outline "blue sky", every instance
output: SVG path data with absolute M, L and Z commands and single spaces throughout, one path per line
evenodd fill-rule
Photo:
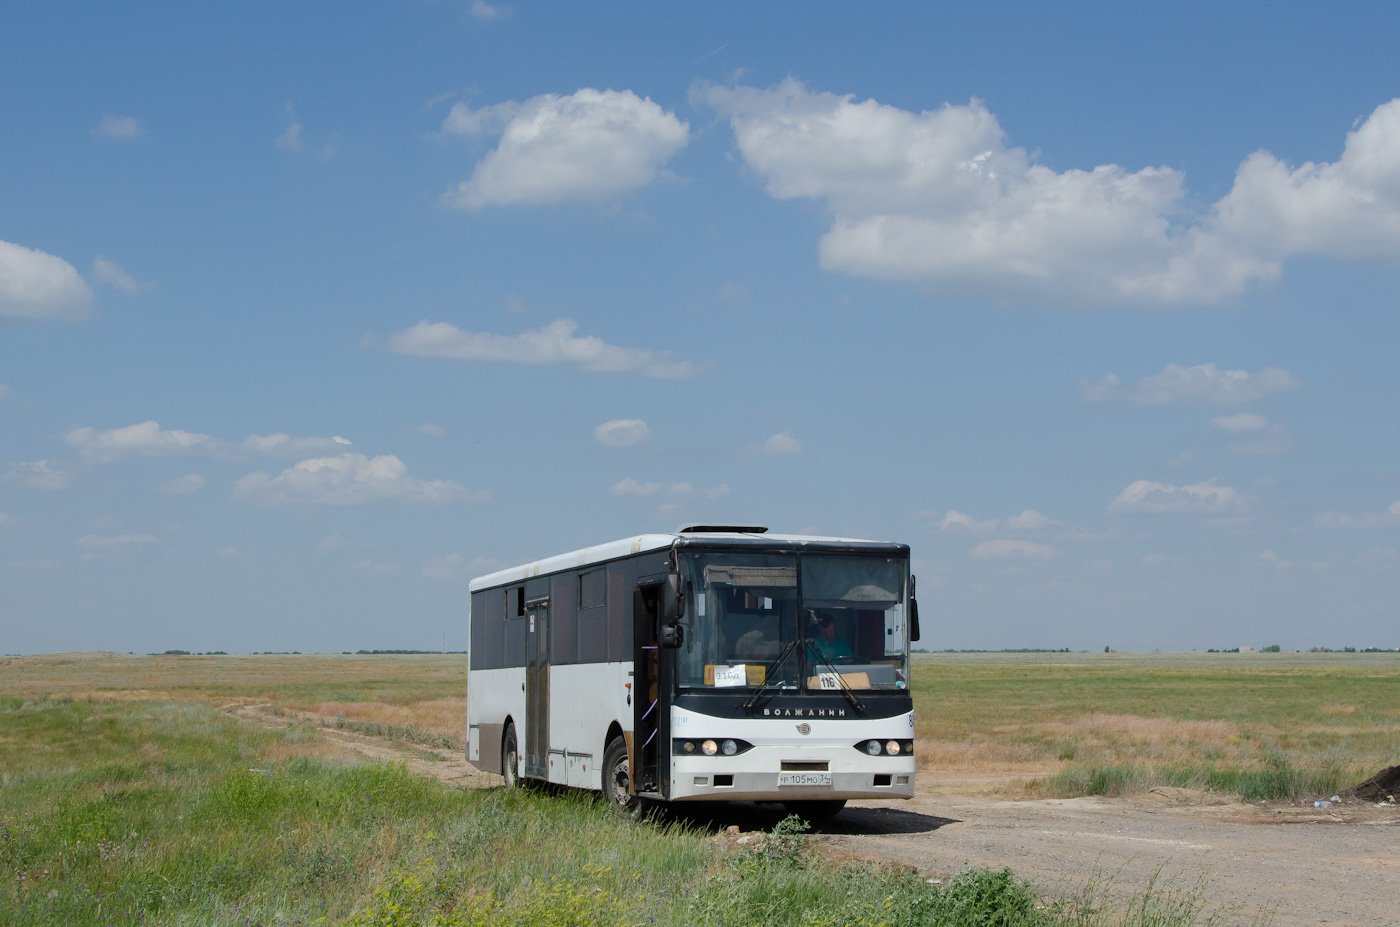
M 607 540 L 707 519 L 758 521 L 775 529 L 901 540 L 913 546 L 928 647 L 1164 648 L 1400 646 L 1400 367 L 1400 77 L 1394 5 L 1235 4 L 1014 6 L 776 4 L 675 8 L 426 1 L 393 4 L 41 4 L 10 11 L 0 43 L 0 652 L 464 648 L 467 581 L 475 574 Z

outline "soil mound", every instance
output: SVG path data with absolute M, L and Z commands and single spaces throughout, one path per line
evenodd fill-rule
M 1400 794 L 1400 765 L 1386 768 L 1369 779 L 1359 784 L 1346 792 L 1347 796 L 1366 801 L 1384 801 L 1390 796 Z

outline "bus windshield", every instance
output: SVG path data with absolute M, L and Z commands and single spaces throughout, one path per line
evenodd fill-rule
M 803 690 L 860 689 L 908 689 L 908 671 L 906 610 L 907 560 L 897 558 L 846 554 L 781 554 L 697 553 L 682 558 L 683 575 L 690 581 L 683 643 L 679 652 L 678 682 L 681 687 L 710 689 L 766 686 L 771 689 Z

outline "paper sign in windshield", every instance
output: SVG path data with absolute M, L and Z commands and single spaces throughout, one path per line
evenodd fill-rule
M 742 664 L 730 666 L 716 666 L 714 673 L 714 687 L 738 687 L 747 685 L 747 666 Z

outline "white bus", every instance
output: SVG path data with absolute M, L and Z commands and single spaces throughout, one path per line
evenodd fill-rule
M 920 637 L 907 545 L 861 540 L 768 534 L 759 526 L 690 525 L 669 534 L 641 535 L 498 571 L 470 583 L 467 759 L 478 768 L 503 775 L 509 787 L 526 778 L 599 791 L 633 815 L 662 802 L 746 800 L 783 803 L 792 811 L 817 821 L 838 813 L 849 798 L 911 798 L 915 774 L 908 643 Z

